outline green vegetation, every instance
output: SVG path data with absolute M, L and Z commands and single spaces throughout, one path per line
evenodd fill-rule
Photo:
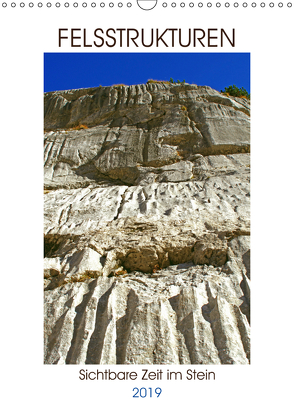
M 244 87 L 239 88 L 235 85 L 232 85 L 228 87 L 225 87 L 225 91 L 221 90 L 221 94 L 222 93 L 228 96 L 228 95 L 236 97 L 250 99 L 250 95 L 246 90 Z
M 172 84 L 185 84 L 185 80 L 181 81 L 180 80 L 174 81 L 173 78 L 172 79 L 171 77 L 169 82 Z

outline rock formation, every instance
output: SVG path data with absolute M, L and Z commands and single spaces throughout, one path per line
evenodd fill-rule
M 249 103 L 246 99 L 227 96 L 205 86 L 157 82 L 140 85 L 103 87 L 46 93 L 44 101 L 45 130 L 44 201 L 45 364 L 247 364 L 250 360 L 250 189 L 250 134 Z

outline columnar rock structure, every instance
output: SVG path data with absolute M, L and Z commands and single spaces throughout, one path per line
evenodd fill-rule
M 152 82 L 143 85 L 102 87 L 46 93 L 44 107 L 45 122 L 44 209 L 45 354 L 44 363 L 51 364 L 249 364 L 250 360 L 250 189 L 250 125 L 248 100 L 224 95 L 206 86 Z

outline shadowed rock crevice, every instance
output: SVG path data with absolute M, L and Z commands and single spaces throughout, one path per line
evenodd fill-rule
M 185 288 L 180 291 L 179 295 L 170 298 L 169 301 L 177 316 L 177 330 L 182 334 L 189 356 L 189 360 L 191 364 L 206 364 L 210 363 L 217 364 L 219 363 L 215 345 L 213 343 L 213 336 L 210 325 L 203 319 L 202 310 L 206 308 L 202 304 L 204 300 L 202 296 L 204 287 L 202 284 L 200 295 L 195 292 L 195 288 Z
M 71 345 L 66 357 L 66 364 L 75 364 L 81 350 L 81 341 L 84 337 L 84 333 L 86 325 L 87 325 L 85 313 L 90 303 L 92 308 L 95 308 L 95 300 L 93 296 L 97 283 L 94 279 L 89 285 L 89 290 L 83 297 L 82 301 L 75 309 L 76 314 L 74 319 L 73 332 L 72 336 Z
M 243 313 L 241 312 L 240 308 L 238 308 L 235 304 L 234 309 L 235 314 L 237 321 L 237 323 L 241 339 L 243 345 L 244 351 L 249 362 L 250 362 L 250 329 L 248 323 L 250 324 L 250 320 L 246 320 Z
M 177 324 L 177 328 L 181 333 L 183 335 L 185 340 L 185 344 L 189 353 L 190 360 L 191 364 L 198 364 L 196 350 L 195 352 L 196 342 L 195 337 L 193 329 L 194 329 L 194 321 L 193 312 L 191 312 Z M 172 304 L 176 302 L 174 302 L 170 300 L 172 306 Z
M 88 345 L 87 354 L 85 362 L 87 364 L 100 364 L 101 356 L 103 348 L 103 344 L 105 340 L 105 334 L 110 321 L 112 320 L 112 316 L 109 316 L 108 309 L 107 311 L 109 298 L 115 284 L 113 283 L 111 287 L 101 296 L 98 302 L 96 313 L 95 327 L 92 334 Z
M 62 353 L 58 352 L 60 347 L 62 350 L 62 345 L 64 341 L 63 336 L 63 329 L 67 327 L 70 323 L 69 312 L 67 308 L 64 313 L 58 318 L 54 325 L 48 338 L 48 346 L 47 353 L 44 358 L 45 362 L 53 361 L 54 364 L 59 362 L 62 358 Z M 46 325 L 45 328 L 46 330 Z
M 250 278 L 250 250 L 247 250 L 242 256 L 243 263 L 246 269 L 246 274 L 249 280 Z
M 131 325 L 134 314 L 137 307 L 139 303 L 139 299 L 134 290 L 130 290 L 129 294 L 128 294 L 126 311 L 125 315 L 116 321 L 116 331 L 117 335 L 116 340 L 116 364 L 124 364 L 125 362 L 126 351 L 129 337 L 131 330 Z
M 217 349 L 220 360 L 222 364 L 242 364 L 246 363 L 249 356 L 249 337 L 248 337 L 249 331 L 246 335 L 244 316 L 239 309 L 234 303 L 231 304 L 225 299 L 220 296 L 213 297 L 208 284 L 206 287 L 209 299 L 210 308 L 209 319 L 214 339 L 214 343 Z
M 242 300 L 242 304 L 240 305 L 240 309 L 242 312 L 247 318 L 249 325 L 250 323 L 250 282 L 244 272 L 242 272 L 243 274 L 243 278 L 240 284 L 240 287 L 244 294 L 245 295 L 241 297 L 240 300 Z

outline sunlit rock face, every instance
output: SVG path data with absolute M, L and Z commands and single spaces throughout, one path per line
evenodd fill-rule
M 248 364 L 250 360 L 250 136 L 249 101 L 224 95 L 210 88 L 186 84 L 151 83 L 144 85 L 104 87 L 46 93 L 44 107 L 45 120 L 44 165 L 44 208 L 45 364 Z

